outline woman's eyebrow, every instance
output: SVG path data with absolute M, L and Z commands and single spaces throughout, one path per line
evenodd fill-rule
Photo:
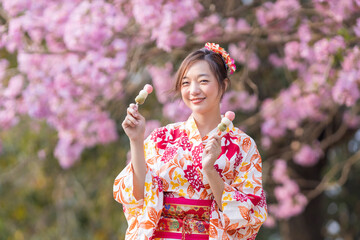
M 203 73 L 204 74 L 199 74 L 197 78 L 203 77 L 204 76 L 209 77 L 209 74 Z
M 203 77 L 206 76 L 204 77 L 209 77 L 209 74 L 203 73 L 198 75 L 197 74 L 197 78 Z M 189 77 L 185 76 L 184 75 L 183 79 L 187 79 Z

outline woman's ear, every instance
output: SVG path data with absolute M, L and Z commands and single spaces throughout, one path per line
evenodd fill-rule
M 224 80 L 225 86 L 223 95 L 227 90 L 229 85 L 229 80 L 230 79 L 226 78 Z
M 221 97 L 220 98 L 221 100 L 227 90 L 229 86 L 229 80 L 230 79 L 226 78 L 222 81 L 224 81 L 224 88 L 221 89 L 221 96 L 220 94 Z

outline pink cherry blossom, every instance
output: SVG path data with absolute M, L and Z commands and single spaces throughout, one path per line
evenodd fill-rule
M 222 28 L 218 25 L 220 25 L 220 18 L 218 15 L 214 14 L 203 19 L 202 21 L 195 23 L 193 32 L 197 37 L 200 42 L 205 42 L 217 37 L 221 36 L 223 32 Z
M 296 13 L 300 8 L 300 3 L 296 0 L 278 0 L 274 3 L 270 2 L 266 2 L 259 7 L 256 12 L 257 21 L 259 22 L 262 27 L 276 28 L 280 28 L 288 30 L 296 23 Z
M 256 108 L 257 104 L 257 96 L 253 95 L 249 95 L 246 91 L 239 91 L 241 92 L 235 91 L 229 91 L 224 94 L 221 104 L 221 112 L 225 113 L 227 111 L 236 111 L 240 110 L 246 112 L 252 111 Z
M 19 119 L 16 113 L 15 109 L 9 109 L 1 110 L 0 108 L 0 129 L 5 130 L 9 129 L 14 126 L 19 122 Z
M 301 46 L 300 46 L 299 42 L 293 41 L 291 42 L 286 43 L 285 48 L 285 59 L 284 59 L 287 66 L 290 70 L 294 70 L 298 68 L 299 64 L 300 54 L 300 50 Z
M 351 70 L 353 71 L 345 72 L 340 72 L 339 78 L 338 78 L 336 83 L 332 90 L 332 94 L 334 101 L 335 101 L 340 104 L 344 104 L 347 106 L 351 106 L 355 104 L 360 97 L 359 84 L 359 71 Z
M 353 111 L 349 110 L 347 111 L 345 111 L 343 116 L 343 120 L 348 127 L 354 129 L 358 128 L 360 125 L 360 116 L 355 114 L 354 113 Z
M 272 172 L 272 177 L 276 183 L 282 183 L 288 180 L 289 178 L 287 171 L 287 164 L 285 160 L 279 159 L 275 161 L 274 162 L 274 166 Z
M 4 91 L 3 94 L 4 96 L 9 98 L 13 98 L 20 94 L 22 90 L 24 82 L 23 76 L 19 75 L 17 75 L 13 77 L 9 80 L 9 83 L 7 87 Z
M 93 125 L 92 127 L 96 129 L 92 130 L 95 132 L 98 137 L 96 138 L 98 139 L 97 142 L 104 144 L 115 141 L 118 137 L 116 131 L 116 126 L 113 120 L 108 118 L 107 116 L 101 116 Z
M 268 150 L 270 147 L 272 143 L 272 139 L 268 136 L 263 136 L 261 139 L 261 146 L 266 150 Z
M 278 202 L 277 204 L 273 204 L 269 206 L 270 212 L 272 214 L 276 217 L 280 219 L 287 219 L 293 216 L 297 215 L 303 211 L 307 203 L 307 199 L 303 194 L 299 192 L 299 187 L 295 181 L 291 180 L 285 180 L 281 185 L 275 188 L 275 195 Z
M 3 1 L 2 4 L 4 8 L 10 16 L 14 17 L 27 9 L 29 9 L 31 5 L 31 1 L 27 0 L 14 0 L 12 1 Z
M 108 3 L 101 1 L 97 1 L 93 2 L 83 1 L 73 10 L 65 26 L 64 31 L 64 40 L 66 45 L 68 49 L 82 51 L 86 49 L 96 49 L 101 46 L 112 37 L 112 28 L 111 24 L 115 21 L 110 17 L 122 15 L 115 12 L 116 10 Z M 103 18 L 107 18 L 108 22 L 104 21 Z M 123 24 L 124 27 L 126 24 L 126 20 Z
M 250 70 L 256 70 L 258 67 L 260 63 L 258 58 L 256 54 L 248 48 L 247 47 L 245 42 L 238 42 L 238 44 L 230 44 L 229 47 L 229 53 L 234 60 L 246 65 L 247 65 Z
M 312 39 L 310 27 L 309 27 L 308 23 L 305 23 L 305 22 L 299 26 L 298 31 L 298 35 L 300 39 L 301 42 L 306 43 L 307 43 Z
M 315 2 L 315 7 L 318 11 L 320 13 L 327 17 L 328 17 L 337 22 L 341 22 L 347 19 L 354 12 L 359 9 L 357 9 L 353 0 L 327 0 L 326 2 L 321 0 L 313 0 L 314 4 Z
M 185 104 L 181 99 L 179 99 L 172 102 L 168 102 L 164 105 L 163 110 L 163 115 L 169 119 L 169 120 L 178 122 L 179 121 L 183 121 L 187 120 L 191 113 L 191 111 Z
M 273 66 L 278 67 L 282 67 L 284 64 L 284 60 L 277 55 L 275 54 L 270 54 L 269 57 L 269 61 Z
M 316 60 L 319 61 L 326 61 L 329 57 L 329 55 L 336 53 L 336 51 L 340 49 L 344 49 L 345 45 L 344 39 L 340 36 L 336 36 L 330 40 L 326 39 L 322 39 L 316 42 L 313 47 Z
M 306 167 L 310 167 L 315 165 L 319 160 L 319 159 L 323 154 L 322 150 L 319 148 L 319 144 L 317 143 L 313 143 L 311 146 L 309 145 L 304 144 L 300 149 L 295 155 L 294 158 L 294 162 L 302 166 Z
M 54 153 L 55 157 L 59 160 L 60 166 L 65 169 L 67 169 L 71 167 L 79 158 L 84 148 L 85 147 L 76 142 L 73 142 L 69 139 L 60 139 L 55 149 Z
M 182 47 L 186 41 L 186 36 L 180 29 L 187 23 L 192 21 L 198 17 L 203 8 L 196 0 L 172 1 L 150 0 L 142 1 L 144 0 L 133 0 L 132 3 L 133 11 L 133 15 L 138 23 L 144 28 L 151 32 L 151 39 L 156 41 L 157 46 L 165 51 L 169 51 L 174 47 Z
M 186 42 L 186 36 L 184 32 L 180 31 L 178 31 L 168 32 L 166 29 L 161 28 L 157 30 L 153 30 L 152 39 L 156 39 L 157 46 L 162 49 L 166 51 L 170 51 L 172 47 L 182 47 Z M 161 30 L 165 30 L 167 31 L 162 32 Z
M 346 72 L 350 72 L 354 69 L 360 69 L 360 50 L 358 46 L 356 46 L 353 48 L 348 50 L 348 51 L 342 63 L 342 70 Z
M 294 196 L 290 198 L 288 198 L 282 201 L 277 205 L 271 205 L 269 206 L 270 212 L 271 213 L 275 216 L 280 219 L 288 219 L 292 217 L 297 215 L 303 211 L 307 203 L 307 199 L 306 198 L 303 194 L 299 193 Z
M 234 34 L 234 32 L 241 32 L 243 33 L 248 32 L 252 29 L 246 20 L 241 18 L 237 20 L 234 18 L 229 18 L 226 20 L 226 24 L 224 28 L 224 31 L 229 34 Z
M 354 26 L 354 31 L 356 36 L 360 37 L 360 19 L 359 17 L 356 21 L 356 26 Z
M 44 149 L 42 149 L 38 151 L 37 154 L 37 155 L 40 160 L 45 160 L 46 158 L 46 150 Z
M 270 228 L 274 228 L 276 226 L 276 222 L 275 218 L 271 215 L 268 215 L 268 216 L 264 223 L 263 224 L 265 227 Z
M 292 180 L 285 180 L 282 185 L 275 187 L 274 192 L 276 197 L 278 201 L 286 201 L 286 200 L 299 192 L 299 188 L 297 184 L 297 183 Z
M 145 131 L 145 135 L 144 133 L 145 138 L 150 135 L 151 132 L 157 128 L 161 127 L 161 125 L 160 121 L 156 120 L 147 120 L 146 122 Z
M 171 63 L 166 63 L 164 67 L 148 66 L 148 70 L 152 78 L 152 81 L 154 85 L 156 95 L 159 102 L 163 104 L 169 101 L 170 95 L 169 95 L 173 85 L 172 83 L 174 80 L 172 75 L 173 67 Z

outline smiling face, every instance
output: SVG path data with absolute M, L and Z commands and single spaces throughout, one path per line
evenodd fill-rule
M 210 68 L 209 64 L 204 60 L 194 62 L 184 75 L 181 82 L 181 87 L 180 89 L 182 98 L 185 104 L 191 109 L 193 113 L 197 114 L 206 115 L 213 113 L 215 114 L 219 112 L 221 96 L 222 96 L 222 90 L 220 90 L 218 81 L 213 73 Z

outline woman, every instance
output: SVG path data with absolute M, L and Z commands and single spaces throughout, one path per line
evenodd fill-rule
M 183 101 L 193 112 L 187 121 L 170 124 L 156 130 L 144 141 L 145 119 L 139 112 L 135 104 L 131 104 L 127 110 L 127 115 L 122 125 L 130 141 L 132 161 L 117 177 L 114 184 L 114 199 L 123 204 L 125 216 L 129 224 L 125 239 L 255 239 L 257 232 L 267 216 L 265 196 L 262 188 L 261 159 L 254 140 L 231 124 L 225 132 L 220 132 L 216 126 L 221 122 L 220 101 L 230 82 L 228 75 L 235 70 L 235 65 L 229 55 L 217 44 L 207 43 L 205 47 L 188 55 L 180 66 L 177 75 L 175 90 L 180 93 Z

